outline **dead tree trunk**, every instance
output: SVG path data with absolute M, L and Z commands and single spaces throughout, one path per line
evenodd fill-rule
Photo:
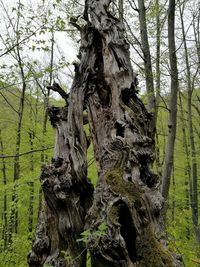
M 139 266 L 143 267 L 180 266 L 179 260 L 166 249 L 160 241 L 162 236 L 159 225 L 159 219 L 163 201 L 162 197 L 158 189 L 158 177 L 150 170 L 154 159 L 154 131 L 152 127 L 152 117 L 136 94 L 136 77 L 132 70 L 129 52 L 129 46 L 124 37 L 124 27 L 120 19 L 114 17 L 109 8 L 111 0 L 87 0 L 85 8 L 84 17 L 87 23 L 81 30 L 80 64 L 75 66 L 75 78 L 70 95 L 68 108 L 54 108 L 50 109 L 51 120 L 56 130 L 55 157 L 54 163 L 44 168 L 41 175 L 42 185 L 45 197 L 45 210 L 41 215 L 36 234 L 36 239 L 29 257 L 29 266 L 41 266 L 45 262 L 57 266 L 86 266 L 85 255 L 87 247 L 90 251 L 92 267 L 128 267 Z M 98 168 L 99 177 L 92 204 L 92 189 L 86 178 L 87 173 L 86 154 L 87 147 L 85 134 L 83 128 L 83 109 L 87 110 L 89 123 L 93 142 L 95 157 Z M 67 251 L 72 259 L 70 263 L 67 259 L 59 260 L 54 260 L 61 250 Z M 84 228 L 88 233 L 83 239 L 86 243 L 86 249 L 84 244 L 76 241 L 79 237 Z
M 84 230 L 85 216 L 92 203 L 93 187 L 87 179 L 87 163 L 86 159 L 87 141 L 83 128 L 83 117 L 82 94 L 79 90 L 80 86 L 83 81 L 76 75 L 70 101 L 69 107 L 57 108 L 49 108 L 49 113 L 51 122 L 55 129 L 55 153 L 54 158 L 49 166 L 43 167 L 42 172 L 40 177 L 44 194 L 44 203 L 40 213 L 38 225 L 36 231 L 36 237 L 30 253 L 28 257 L 28 262 L 30 267 L 42 266 L 45 262 L 54 266 L 65 266 L 66 256 L 74 261 L 72 266 L 82 267 L 86 267 L 86 250 L 83 244 L 76 241 Z

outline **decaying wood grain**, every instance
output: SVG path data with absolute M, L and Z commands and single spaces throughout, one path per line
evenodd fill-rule
M 109 226 L 106 235 L 97 242 L 91 237 L 89 244 L 92 260 L 92 266 L 98 267 L 119 266 L 178 266 L 180 262 L 160 243 L 161 235 L 159 224 L 159 217 L 162 206 L 162 197 L 158 189 L 159 182 L 157 176 L 150 170 L 154 159 L 154 130 L 152 126 L 152 115 L 148 113 L 143 104 L 137 96 L 137 83 L 136 76 L 133 72 L 130 61 L 129 47 L 124 37 L 124 27 L 120 20 L 113 17 L 109 8 L 110 1 L 103 1 L 87 0 L 88 23 L 82 36 L 80 73 L 88 73 L 86 92 L 85 96 L 97 164 L 99 168 L 99 180 L 95 192 L 94 201 L 87 217 L 87 223 L 86 227 L 95 233 L 102 222 Z
M 50 121 L 55 129 L 55 148 L 54 157 L 51 164 L 43 167 L 40 178 L 44 195 L 44 200 L 43 207 L 40 213 L 35 239 L 28 257 L 28 262 L 30 267 L 43 266 L 44 262 L 54 266 L 66 266 L 64 258 L 69 257 L 70 260 L 73 259 L 73 266 L 86 266 L 86 253 L 85 246 L 76 240 L 80 237 L 80 233 L 84 231 L 85 217 L 87 211 L 92 203 L 93 187 L 87 178 L 87 164 L 86 160 L 87 142 L 86 136 L 83 129 L 84 118 L 81 106 L 73 105 L 73 101 L 77 102 L 76 83 L 75 83 L 72 89 L 71 97 L 71 101 L 68 107 L 59 108 L 53 107 L 49 108 Z M 71 123 L 67 122 L 70 116 Z
M 129 46 L 124 37 L 125 33 L 123 24 L 119 19 L 114 17 L 109 9 L 110 0 L 87 0 L 85 5 L 84 18 L 87 23 L 81 30 L 81 44 L 79 56 L 80 64 L 76 64 L 74 82 L 70 95 L 68 108 L 51 108 L 50 113 L 50 118 L 56 130 L 55 155 L 55 162 L 43 169 L 41 176 L 42 185 L 45 197 L 45 206 L 44 217 L 39 221 L 45 221 L 44 226 L 39 222 L 36 234 L 36 239 L 29 257 L 29 266 L 41 266 L 37 264 L 32 264 L 34 257 L 38 256 L 43 259 L 39 263 L 50 262 L 54 266 L 85 266 L 84 244 L 77 241 L 83 228 L 91 232 L 86 244 L 91 256 L 91 267 L 130 267 L 137 266 L 144 267 L 181 266 L 180 260 L 161 243 L 162 236 L 160 229 L 159 220 L 163 202 L 162 197 L 158 189 L 159 185 L 158 177 L 151 170 L 154 159 L 154 130 L 152 126 L 152 115 L 147 110 L 137 95 L 137 80 L 130 63 Z M 87 141 L 83 127 L 83 110 L 87 111 L 99 176 L 92 204 L 92 188 L 87 179 L 87 164 L 86 159 Z M 56 255 L 62 250 L 68 251 L 74 260 L 70 263 L 63 259 L 63 265 L 55 261 Z M 41 240 L 47 240 L 42 251 L 37 252 L 34 246 L 40 241 L 40 230 L 42 236 Z M 107 226 L 105 232 L 98 238 L 97 231 L 102 224 Z M 53 241 L 53 247 L 48 244 Z

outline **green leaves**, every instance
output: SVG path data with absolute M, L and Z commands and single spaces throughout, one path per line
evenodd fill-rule
M 85 231 L 81 233 L 81 238 L 76 240 L 79 242 L 84 242 L 86 245 L 87 247 L 88 242 L 93 239 L 94 240 L 97 242 L 104 236 L 106 235 L 106 230 L 107 232 L 108 227 L 105 222 L 104 224 L 104 222 L 100 224 L 95 232 L 91 233 L 90 230 L 85 230 Z
M 81 236 L 81 238 L 76 240 L 78 241 L 76 242 L 85 242 L 83 243 L 87 244 L 89 240 L 92 235 L 90 231 L 91 230 L 86 230 L 80 234 Z
M 106 224 L 105 223 L 101 223 L 98 227 L 98 229 L 95 233 L 98 239 L 99 239 L 104 236 L 105 236 L 107 229 L 108 228 Z
M 65 28 L 66 24 L 64 20 L 59 16 L 58 16 L 55 23 L 56 27 L 58 31 L 63 31 Z

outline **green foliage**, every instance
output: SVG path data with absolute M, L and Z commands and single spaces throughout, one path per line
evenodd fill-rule
M 95 234 L 97 237 L 99 239 L 104 236 L 105 236 L 108 226 L 107 227 L 106 223 L 101 223 L 98 227 L 97 232 L 96 230 Z
M 190 267 L 198 266 L 192 261 L 198 258 L 199 252 L 199 246 L 196 244 L 194 231 L 194 227 L 192 223 L 192 216 L 190 203 L 189 190 L 189 183 L 187 169 L 187 156 L 185 152 L 185 144 L 183 140 L 182 124 L 180 110 L 180 105 L 178 109 L 177 135 L 175 147 L 174 166 L 173 173 L 172 172 L 170 191 L 169 198 L 168 221 L 167 235 L 168 239 L 169 245 L 176 253 L 182 255 L 185 266 Z M 165 151 L 165 147 L 167 135 L 167 122 L 168 114 L 164 108 L 160 108 L 158 115 L 158 124 L 157 128 L 158 138 L 159 159 L 160 163 L 157 169 L 162 174 L 163 163 L 163 159 Z M 186 113 L 187 105 L 186 92 L 183 92 L 183 106 L 185 119 L 184 123 L 185 123 L 186 134 L 187 141 L 189 134 L 187 130 L 187 111 Z M 194 127 L 199 130 L 198 122 L 194 119 Z M 197 152 L 197 156 L 198 166 L 200 166 L 200 161 L 199 152 Z M 197 118 L 196 110 L 193 107 L 193 115 Z M 197 89 L 194 94 L 194 96 L 199 93 Z M 166 95 L 165 100 L 167 104 L 168 98 Z M 195 143 L 198 144 L 197 138 Z M 197 137 L 195 134 L 195 139 Z
M 92 234 L 91 234 L 90 230 L 86 230 L 80 234 L 81 236 L 81 238 L 76 240 L 78 241 L 76 242 L 83 242 L 87 244 Z
M 26 260 L 27 254 L 31 244 L 31 241 L 27 239 L 27 236 L 25 235 L 13 235 L 12 242 L 12 247 L 9 248 L 2 253 L 0 253 L 0 267 L 9 267 L 14 266 L 19 267 L 26 267 L 27 265 Z
M 40 183 L 38 178 L 40 174 L 41 158 L 41 151 L 28 154 L 20 157 L 20 177 L 17 183 L 17 187 L 13 181 L 13 170 L 14 158 L 4 158 L 6 177 L 6 184 L 4 184 L 1 169 L 0 176 L 0 190 L 1 194 L 0 201 L 0 210 L 1 214 L 0 221 L 0 232 L 2 237 L 5 230 L 5 222 L 3 219 L 3 213 L 5 202 L 5 195 L 7 199 L 7 210 L 6 212 L 7 224 L 9 224 L 10 218 L 11 207 L 18 207 L 18 233 L 12 235 L 12 243 L 7 245 L 5 249 L 4 245 L 5 241 L 1 238 L 0 245 L 0 267 L 14 266 L 19 267 L 23 267 L 27 266 L 27 257 L 34 235 L 34 231 L 30 232 L 28 231 L 28 227 L 30 212 L 29 207 L 30 203 L 31 183 L 33 187 L 33 223 L 32 228 L 35 229 L 37 221 L 39 198 Z M 53 130 L 50 124 L 47 125 L 48 135 L 43 137 L 42 133 L 44 116 L 42 97 L 38 99 L 27 92 L 26 97 L 24 114 L 22 124 L 20 153 L 26 152 L 44 147 L 48 147 L 52 146 L 54 138 Z M 12 88 L 7 91 L 4 91 L 4 98 L 0 98 L 0 123 L 1 137 L 3 145 L 3 153 L 0 154 L 11 156 L 15 154 L 17 112 L 13 111 L 18 109 L 18 103 L 20 95 L 20 91 L 16 88 Z M 12 197 L 14 185 L 17 189 L 17 202 L 12 203 Z M 50 161 L 52 154 L 52 149 L 45 152 L 46 161 Z M 2 159 L 0 159 L 0 168 L 2 168 Z M 32 133 L 32 139 L 30 144 L 30 133 Z M 13 108 L 9 108 L 11 104 Z M 9 232 L 7 228 L 6 233 Z
M 63 257 L 68 265 L 70 265 L 73 261 L 73 259 L 69 253 L 65 251 L 61 251 L 61 252 L 63 255 Z
M 76 240 L 79 242 L 84 242 L 86 245 L 87 248 L 87 245 L 89 241 L 89 240 L 93 239 L 94 240 L 98 243 L 98 242 L 102 237 L 106 235 L 107 228 L 108 228 L 106 224 L 106 223 L 102 222 L 104 223 L 102 223 L 98 226 L 97 230 L 91 233 L 90 230 L 85 230 L 85 231 L 81 233 L 81 238 Z

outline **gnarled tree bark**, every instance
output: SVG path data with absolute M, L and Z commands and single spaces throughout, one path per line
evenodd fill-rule
M 51 107 L 48 111 L 52 125 L 55 129 L 55 151 L 54 158 L 49 166 L 43 166 L 40 178 L 44 195 L 44 200 L 43 207 L 40 212 L 39 221 L 37 226 L 35 239 L 32 246 L 32 249 L 28 256 L 28 262 L 31 267 L 41 266 L 45 263 L 55 266 L 66 266 L 64 258 L 68 257 L 73 260 L 73 266 L 78 266 L 82 267 L 86 266 L 86 250 L 83 244 L 76 241 L 84 230 L 85 218 L 87 212 L 92 203 L 93 191 L 93 187 L 87 178 L 87 163 L 86 159 L 87 143 L 87 139 L 83 127 L 84 117 L 82 107 L 83 100 L 78 89 L 82 82 L 79 76 L 74 82 L 71 95 L 70 105 L 62 108 Z
M 51 121 L 56 129 L 55 162 L 51 165 L 44 168 L 41 175 L 42 184 L 44 192 L 46 209 L 41 215 L 36 234 L 36 239 L 29 257 L 29 266 L 41 266 L 45 262 L 50 262 L 53 266 L 57 266 L 61 263 L 65 266 L 85 266 L 85 245 L 76 241 L 83 229 L 88 230 L 87 244 L 91 257 L 91 263 L 93 267 L 99 267 L 146 266 L 150 267 L 173 266 L 180 266 L 181 264 L 175 255 L 169 252 L 165 246 L 160 242 L 162 235 L 160 228 L 159 221 L 163 200 L 158 188 L 158 177 L 150 170 L 154 159 L 154 131 L 152 127 L 152 117 L 136 94 L 136 76 L 133 72 L 130 61 L 129 46 L 124 37 L 124 27 L 119 18 L 114 17 L 109 8 L 111 0 L 87 0 L 84 13 L 84 17 L 87 23 L 81 30 L 80 64 L 75 65 L 76 75 L 69 98 L 69 106 L 61 109 L 55 108 L 50 110 Z M 86 108 L 92 137 L 99 177 L 92 204 L 92 188 L 86 177 L 87 171 L 86 156 L 87 142 L 83 128 L 83 112 Z M 62 250 L 68 251 L 72 258 L 71 264 L 64 260 L 55 261 L 55 257 Z M 101 225 L 107 225 L 103 232 L 97 235 Z M 43 240 L 47 240 L 43 250 L 40 249 Z

